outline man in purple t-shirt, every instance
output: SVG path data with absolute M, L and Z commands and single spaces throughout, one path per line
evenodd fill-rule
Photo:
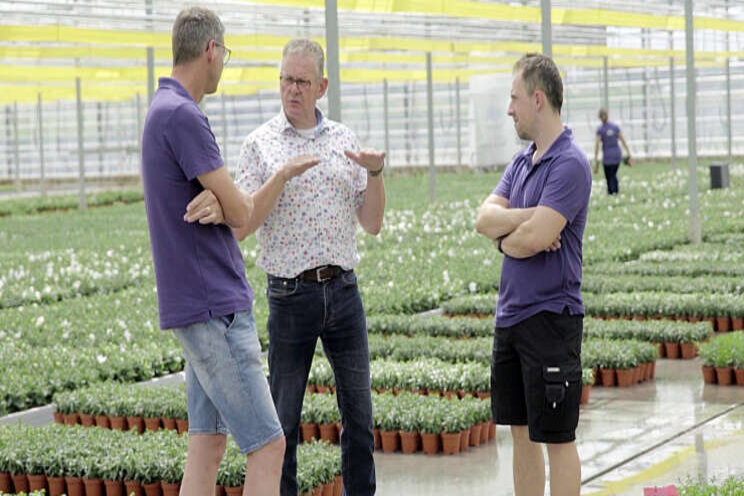
M 609 195 L 618 194 L 619 190 L 617 175 L 620 163 L 623 159 L 621 150 L 618 141 L 621 142 L 627 154 L 624 161 L 629 167 L 631 164 L 631 158 L 629 149 L 620 129 L 615 123 L 608 121 L 608 115 L 606 109 L 600 109 L 598 116 L 602 123 L 596 130 L 596 138 L 594 156 L 594 174 L 598 172 L 599 165 L 598 156 L 599 146 L 601 141 L 603 157 L 602 159 L 604 172 L 607 184 L 607 190 Z
M 161 329 L 173 329 L 184 349 L 189 428 L 188 451 L 180 496 L 213 494 L 219 465 L 225 450 L 227 432 L 231 433 L 243 453 L 247 454 L 245 494 L 274 495 L 278 493 L 284 447 L 284 437 L 261 365 L 259 344 L 252 312 L 253 293 L 246 280 L 243 259 L 231 229 L 247 226 L 253 209 L 252 198 L 239 193 L 225 167 L 207 119 L 198 106 L 204 95 L 215 92 L 230 51 L 224 44 L 224 26 L 212 11 L 195 7 L 181 12 L 176 19 L 172 31 L 173 66 L 171 78 L 161 78 L 146 118 L 142 146 L 144 196 L 155 271 Z M 216 196 L 221 206 L 220 214 L 214 214 L 209 200 Z
M 509 110 L 520 138 L 534 142 L 523 151 L 517 153 L 505 171 L 497 187 L 479 209 L 476 224 L 477 231 L 492 240 L 504 255 L 495 323 L 491 384 L 492 411 L 496 424 L 511 425 L 514 450 L 514 482 L 516 494 L 544 494 L 545 468 L 541 443 L 546 443 L 549 457 L 551 495 L 580 495 L 580 464 L 575 443 L 581 386 L 581 341 L 584 310 L 580 290 L 582 270 L 582 240 L 591 188 L 591 173 L 588 160 L 560 120 L 563 90 L 559 71 L 551 59 L 543 55 L 529 54 L 515 64 Z

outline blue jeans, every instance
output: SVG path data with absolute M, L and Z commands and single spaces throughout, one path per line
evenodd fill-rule
M 270 388 L 286 438 L 286 448 L 282 471 L 281 496 L 294 496 L 298 495 L 296 447 L 300 439 L 301 410 L 309 372 L 319 336 L 335 376 L 337 399 L 342 421 L 341 447 L 344 495 L 374 495 L 376 487 L 374 460 L 373 418 L 371 392 L 369 358 L 365 316 L 355 274 L 351 270 L 323 283 L 269 276 L 267 291 L 270 312 L 268 320 Z
M 618 194 L 619 190 L 619 185 L 618 181 L 617 174 L 619 168 L 619 164 L 604 164 L 603 166 L 607 184 L 607 190 L 609 195 Z

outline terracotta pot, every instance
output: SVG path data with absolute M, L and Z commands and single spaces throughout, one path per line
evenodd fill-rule
M 314 394 L 316 391 L 316 386 L 314 385 L 308 384 L 306 388 L 307 392 L 310 394 Z
M 163 427 L 168 430 L 177 430 L 176 420 L 172 418 L 167 418 L 163 417 L 161 419 Z
M 488 438 L 489 434 L 488 431 L 489 427 L 488 426 L 488 422 L 481 422 L 481 427 L 480 444 L 484 444 L 488 442 Z
M 336 496 L 342 496 L 343 490 L 343 480 L 341 475 L 336 475 L 334 479 L 334 490 L 333 495 Z
M 470 428 L 460 432 L 460 447 L 459 445 L 460 452 L 464 452 L 468 450 L 470 445 L 470 440 L 472 433 Z
M 324 483 L 322 486 L 322 496 L 333 496 L 334 490 L 334 482 L 327 482 L 329 483 Z
M 65 477 L 65 482 L 67 490 L 67 496 L 85 496 L 85 491 L 84 486 L 82 478 L 78 477 Z
M 145 428 L 144 421 L 142 417 L 136 416 L 127 416 L 127 425 L 129 430 L 136 430 L 140 434 L 144 433 Z
M 482 400 L 485 399 L 489 399 L 491 395 L 490 396 L 490 392 L 478 392 L 477 395 L 478 398 Z
M 580 404 L 588 404 L 590 394 L 591 386 L 587 385 L 582 385 L 580 401 Z
M 611 387 L 615 386 L 615 369 L 600 369 L 600 374 L 602 386 L 607 387 Z
M 427 391 L 427 395 L 438 397 L 436 396 L 441 396 L 441 390 L 433 389 L 428 389 Z
M 442 445 L 442 450 L 445 455 L 459 454 L 460 450 L 460 432 L 456 433 L 441 433 Z
M 328 394 L 329 392 L 329 387 L 324 385 L 316 385 L 316 389 L 317 393 L 322 394 Z
M 650 362 L 650 378 L 652 381 L 655 377 L 655 366 L 656 362 L 655 361 L 651 361 L 653 362 Z
M 680 347 L 678 342 L 665 342 L 666 357 L 672 359 L 678 359 L 680 352 Z
M 335 426 L 337 431 L 337 435 L 340 442 L 341 439 L 342 431 L 343 430 L 342 423 L 340 422 L 335 422 Z
M 109 420 L 112 430 L 118 430 L 122 431 L 126 429 L 126 417 L 122 416 L 109 416 Z
M 393 390 L 393 394 L 396 395 L 396 396 L 400 394 L 401 390 L 402 389 L 398 387 L 394 387 Z
M 49 488 L 49 496 L 60 496 L 66 493 L 66 488 L 65 481 L 64 477 L 47 477 L 47 480 Z
M 463 397 L 467 396 L 467 392 L 466 391 L 462 389 L 458 389 L 457 392 L 459 400 L 460 399 L 465 398 Z
M 322 485 L 318 485 L 320 486 L 315 487 L 313 491 L 313 496 L 322 496 Z
M 303 442 L 309 442 L 313 439 L 319 439 L 320 435 L 319 434 L 319 429 L 317 424 L 313 423 L 302 423 L 301 426 L 302 438 Z
M 740 330 L 744 329 L 744 317 L 732 317 L 731 320 L 731 326 L 732 330 Z
M 162 491 L 163 496 L 178 496 L 180 489 L 180 482 L 172 483 L 161 481 L 161 485 Z
M 452 399 L 453 397 L 457 397 L 457 392 L 455 391 L 449 390 L 445 390 L 443 393 L 444 397 L 448 399 Z
M 744 385 L 744 368 L 736 368 L 734 370 L 736 382 L 736 384 L 741 386 Z
M 54 422 L 59 424 L 63 424 L 64 422 L 64 414 L 63 414 L 60 412 L 55 411 L 53 414 Z
M 135 496 L 145 496 L 145 493 L 141 483 L 138 481 L 134 481 L 130 480 L 124 482 L 126 495 L 130 496 L 133 492 Z
M 656 345 L 658 348 L 658 354 L 659 358 L 663 358 L 666 356 L 664 343 L 662 342 L 652 342 L 652 344 Z
M 80 422 L 82 426 L 87 427 L 91 427 L 95 425 L 95 419 L 93 415 L 92 414 L 80 413 Z
M 689 316 L 688 319 L 689 322 L 692 323 L 696 323 L 700 321 L 700 318 L 697 316 Z
M 479 423 L 471 426 L 471 433 L 469 442 L 470 446 L 478 447 L 480 444 L 481 427 Z
M 96 426 L 103 428 L 110 429 L 110 422 L 108 416 L 104 415 L 97 415 L 93 418 L 95 418 L 95 422 Z
M 149 431 L 155 431 L 159 430 L 161 423 L 160 417 L 146 417 L 148 418 L 144 418 L 144 421 L 145 429 Z
M 64 424 L 67 425 L 74 425 L 79 424 L 80 420 L 79 414 L 77 413 L 73 413 L 71 414 L 64 414 Z
M 380 430 L 382 449 L 384 453 L 392 453 L 400 450 L 400 439 L 399 435 L 397 431 L 388 431 Z
M 98 478 L 91 479 L 83 478 L 83 482 L 85 487 L 85 492 L 86 496 L 104 496 L 104 487 L 102 479 Z
M 495 439 L 496 438 L 497 430 L 496 424 L 491 420 L 490 422 L 489 420 L 489 441 L 491 441 Z
M 143 484 L 143 488 L 146 496 L 162 496 L 161 484 L 160 481 L 152 483 L 147 484 Z
M 401 451 L 405 454 L 414 454 L 419 450 L 420 446 L 420 437 L 418 432 L 407 432 L 400 430 L 399 433 L 401 441 Z
M 29 493 L 29 486 L 28 479 L 26 474 L 18 474 L 16 475 L 11 475 L 11 480 L 12 478 L 15 493 L 24 492 Z
M 635 384 L 641 382 L 641 377 L 640 368 L 637 366 L 631 369 L 632 375 L 632 383 Z
M 221 485 L 216 485 L 215 488 L 215 496 L 225 496 L 225 491 L 223 486 Z
M 716 318 L 716 328 L 718 332 L 728 332 L 731 328 L 731 322 L 729 316 L 721 317 L 720 316 Z
M 376 450 L 380 450 L 381 448 L 381 439 L 380 432 L 378 428 L 374 428 L 373 430 L 374 442 L 374 449 Z
M 703 320 L 706 321 L 710 322 L 712 330 L 716 331 L 716 318 L 714 317 L 704 317 Z
M 617 369 L 616 371 L 617 379 L 617 383 L 618 387 L 630 387 L 633 383 L 633 369 Z
M 325 440 L 333 444 L 337 444 L 339 440 L 338 439 L 338 432 L 335 423 L 329 424 L 319 424 L 320 436 L 321 440 Z
M 732 385 L 732 375 L 733 367 L 715 367 L 717 382 L 720 385 Z
M 241 496 L 243 491 L 243 486 L 240 486 L 236 487 L 227 487 L 223 488 L 225 489 L 226 496 Z
M 685 359 L 691 359 L 697 357 L 697 348 L 695 343 L 684 343 L 680 343 L 681 358 Z
M 440 438 L 439 434 L 429 433 L 421 433 L 422 445 L 422 451 L 427 454 L 437 454 L 440 449 Z
M 178 434 L 188 433 L 189 424 L 187 419 L 176 419 L 176 426 Z
M 29 487 L 29 491 L 36 491 L 43 490 L 47 491 L 47 479 L 46 475 L 42 474 L 31 474 L 26 477 L 28 477 Z
M 120 480 L 104 480 L 105 492 L 106 496 L 128 496 L 129 493 L 125 494 L 125 490 L 124 483 Z

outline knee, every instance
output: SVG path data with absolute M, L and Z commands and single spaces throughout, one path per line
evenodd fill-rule
M 268 458 L 275 462 L 277 461 L 281 464 L 282 460 L 283 460 L 286 448 L 286 440 L 284 435 L 271 442 L 262 448 Z

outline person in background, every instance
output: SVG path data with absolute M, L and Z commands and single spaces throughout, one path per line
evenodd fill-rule
M 599 165 L 598 156 L 600 141 L 602 145 L 602 160 L 607 186 L 607 190 L 610 195 L 618 194 L 619 190 L 619 185 L 617 175 L 621 160 L 627 165 L 631 167 L 631 155 L 629 149 L 620 129 L 616 124 L 608 120 L 608 114 L 606 109 L 600 109 L 598 116 L 602 123 L 596 130 L 596 138 L 594 156 L 594 174 L 598 172 Z M 618 142 L 621 142 L 626 152 L 626 156 L 623 160 L 621 149 Z

